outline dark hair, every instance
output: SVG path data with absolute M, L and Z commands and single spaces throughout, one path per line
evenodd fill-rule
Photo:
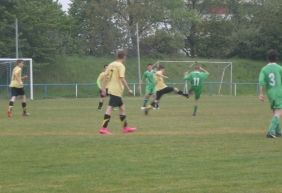
M 159 65 L 158 68 L 158 70 L 161 70 L 166 68 L 162 65 Z
M 276 50 L 271 49 L 271 51 L 270 49 L 267 53 L 267 60 L 270 62 L 276 62 L 278 58 L 278 54 Z
M 154 65 L 150 63 L 146 65 L 148 66 L 146 67 L 150 66 L 152 66 Z
M 104 67 L 104 69 L 109 65 L 107 64 L 105 64 Z
M 21 64 L 19 63 L 24 63 L 24 60 L 19 59 L 17 60 L 16 61 L 16 65 Z
M 195 70 L 200 70 L 201 66 L 200 64 L 196 64 L 195 66 Z
M 126 52 L 122 49 L 120 50 L 118 50 L 116 54 L 117 59 L 124 59 L 126 55 Z

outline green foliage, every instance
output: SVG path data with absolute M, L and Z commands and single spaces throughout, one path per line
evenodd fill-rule
M 14 57 L 15 47 L 15 32 L 14 26 L 15 18 L 18 18 L 19 34 L 19 43 L 20 57 L 28 57 L 33 58 L 36 62 L 45 63 L 49 63 L 54 62 L 56 57 L 64 54 L 68 45 L 68 19 L 57 3 L 52 0 L 14 0 L 12 1 L 6 0 L 0 5 L 1 13 L 4 19 L 0 29 L 2 32 L 0 38 L 0 46 L 2 46 L 1 53 L 1 57 Z
M 142 55 L 144 55 L 157 58 L 161 55 L 174 55 L 178 53 L 180 47 L 183 47 L 183 42 L 180 36 L 177 36 L 177 34 L 173 36 L 169 33 L 168 32 L 159 30 L 153 35 L 147 37 L 143 39 L 144 40 L 140 43 L 140 47 Z
M 0 53 L 0 57 L 15 57 L 15 29 L 14 25 L 15 21 L 15 5 L 14 1 L 10 0 L 2 0 L 0 6 Z M 10 37 L 12 38 L 7 38 Z
M 47 65 L 55 62 L 58 56 L 71 55 L 109 56 L 119 48 L 126 48 L 131 56 L 136 55 L 137 46 L 136 27 L 138 23 L 141 48 L 141 53 L 147 55 L 156 55 L 155 57 L 169 54 L 184 53 L 188 56 L 197 57 L 220 58 L 227 58 L 236 56 L 248 58 L 262 59 L 268 49 L 282 50 L 282 43 L 281 20 L 282 6 L 280 0 L 270 0 L 266 1 L 260 0 L 248 1 L 226 0 L 156 0 L 152 1 L 148 0 L 73 0 L 68 15 L 63 12 L 57 1 L 51 0 L 2 0 L 0 6 L 0 57 L 15 57 L 15 19 L 18 18 L 19 23 L 20 57 L 32 57 L 38 63 Z

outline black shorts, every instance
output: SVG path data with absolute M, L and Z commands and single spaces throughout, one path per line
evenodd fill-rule
M 11 95 L 12 97 L 16 96 L 14 97 L 21 96 L 25 95 L 25 93 L 24 88 L 21 88 L 11 87 Z
M 106 96 L 102 95 L 102 91 L 103 90 L 99 89 L 99 94 L 101 98 L 103 98 L 107 96 L 109 96 L 108 93 L 108 89 L 106 89 Z
M 109 95 L 110 99 L 109 100 L 109 106 L 116 107 L 121 107 L 123 104 L 122 98 L 117 96 L 111 95 Z
M 166 87 L 156 92 L 156 100 L 160 100 L 160 99 L 162 96 L 163 95 L 174 91 L 174 88 L 172 87 Z

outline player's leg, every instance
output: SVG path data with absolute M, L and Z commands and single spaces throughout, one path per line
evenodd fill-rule
M 102 109 L 105 99 L 107 95 L 107 89 L 106 92 L 106 96 L 104 96 L 101 89 L 100 88 L 99 93 L 100 97 L 97 109 L 98 110 L 100 111 Z
M 276 131 L 280 124 L 279 121 L 280 123 L 280 117 L 282 113 L 282 110 L 280 109 L 274 109 L 273 112 L 274 110 L 273 116 L 271 120 L 271 122 L 268 128 L 267 135 L 268 138 L 276 138 Z
M 136 128 L 130 127 L 129 128 L 128 123 L 126 117 L 126 112 L 125 105 L 123 103 L 121 98 L 119 98 L 118 102 L 119 106 L 120 120 L 122 124 L 122 129 L 123 133 L 128 133 L 136 131 Z
M 166 87 L 156 92 L 156 96 L 155 101 L 151 103 L 151 107 L 152 106 L 157 109 L 159 109 L 159 105 L 160 99 L 161 99 L 163 95 L 170 93 L 174 91 L 174 88 L 172 87 Z
M 145 109 L 146 108 L 150 98 L 153 94 L 154 92 L 154 86 L 152 85 L 147 85 L 145 89 L 145 94 L 144 98 L 143 105 L 141 108 L 141 109 Z
M 149 99 L 151 95 L 152 94 L 150 94 L 146 92 L 145 97 L 144 95 L 143 106 L 142 105 L 141 109 L 145 109 L 148 103 Z
M 189 94 L 185 93 L 177 88 L 175 87 L 173 88 L 176 94 L 183 96 L 187 98 L 189 98 Z
M 7 115 L 10 119 L 12 117 L 12 113 L 14 105 L 14 103 L 16 100 L 16 98 L 18 95 L 17 89 L 12 87 L 11 90 L 11 99 L 10 97 L 8 108 Z
M 279 96 L 276 100 L 270 99 L 271 108 L 273 111 L 273 116 L 270 124 L 267 131 L 267 137 L 270 138 L 276 138 L 276 136 L 281 136 L 280 123 L 280 118 L 282 114 L 282 101 Z
M 114 107 L 118 106 L 117 105 L 116 99 L 115 97 L 117 96 L 110 95 L 109 104 L 104 115 L 104 119 L 103 120 L 102 125 L 99 131 L 101 135 L 102 134 L 111 134 L 111 133 L 108 129 L 108 125 L 110 121 L 112 112 Z
M 27 113 L 27 101 L 25 93 L 24 95 L 22 95 L 20 96 L 22 101 L 21 105 L 22 104 L 23 113 L 21 114 L 24 116 L 29 116 L 29 113 Z
M 196 116 L 197 113 L 199 100 L 201 95 L 201 91 L 197 90 L 199 91 L 196 90 L 194 93 L 195 95 L 195 102 L 193 110 L 193 114 L 191 115 Z
M 151 102 L 151 107 L 158 109 L 159 107 L 159 102 L 161 98 L 165 93 L 165 88 L 156 92 L 156 96 L 152 103 Z

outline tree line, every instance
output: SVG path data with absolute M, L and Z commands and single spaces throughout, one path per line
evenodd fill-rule
M 15 57 L 15 19 L 18 18 L 19 34 L 19 49 L 21 57 L 30 57 L 40 63 L 52 63 L 58 57 L 69 55 L 84 55 L 103 56 L 112 54 L 118 48 L 127 48 L 130 55 L 135 55 L 137 47 L 137 23 L 139 32 L 141 54 L 159 58 L 164 55 L 175 55 L 180 54 L 195 57 L 220 58 L 237 57 L 260 59 L 264 58 L 265 51 L 271 48 L 282 50 L 282 5 L 281 0 L 163 0 L 73 0 L 68 13 L 64 13 L 56 0 L 1 0 L 0 7 L 0 57 Z

